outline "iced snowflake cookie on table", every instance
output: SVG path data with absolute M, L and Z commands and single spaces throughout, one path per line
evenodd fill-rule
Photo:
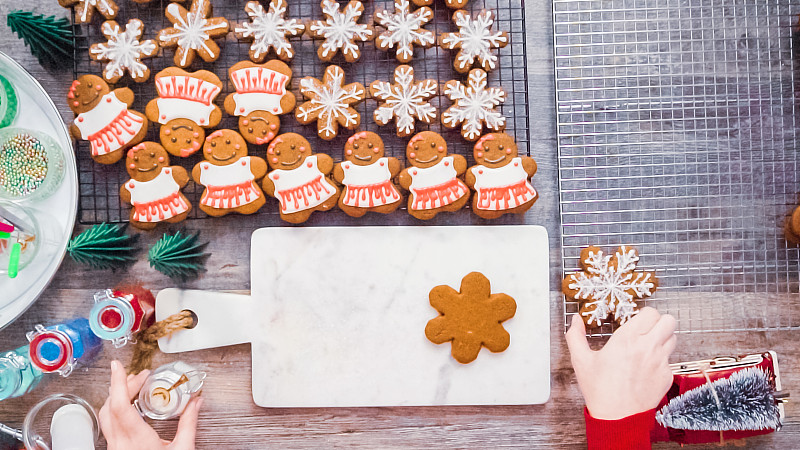
M 461 133 L 464 138 L 470 141 L 476 141 L 480 136 L 484 127 L 496 132 L 505 130 L 506 118 L 495 108 L 505 101 L 506 95 L 502 88 L 494 87 L 487 87 L 487 73 L 481 69 L 472 69 L 469 74 L 466 86 L 458 80 L 451 80 L 446 83 L 443 93 L 454 103 L 442 113 L 441 120 L 445 127 L 451 129 L 461 125 Z
M 408 203 L 408 211 L 410 215 L 422 220 L 432 219 L 440 212 L 445 211 L 452 212 L 463 208 L 469 197 L 469 189 L 459 177 L 466 171 L 467 166 L 466 159 L 460 155 L 448 155 L 446 142 L 442 136 L 434 132 L 424 131 L 412 137 L 406 148 L 406 158 L 410 166 L 402 170 L 398 178 L 400 185 L 410 192 Z
M 101 31 L 108 40 L 106 43 L 97 43 L 92 45 L 89 50 L 90 57 L 96 61 L 108 61 L 103 71 L 103 78 L 110 83 L 115 83 L 121 79 L 127 70 L 131 77 L 135 82 L 144 82 L 150 77 L 150 68 L 140 60 L 158 55 L 159 47 L 155 40 L 140 40 L 145 27 L 140 19 L 131 19 L 123 30 L 116 21 L 107 21 L 102 24 Z
M 213 39 L 225 37 L 229 31 L 229 22 L 223 17 L 209 17 L 212 12 L 211 0 L 192 0 L 189 11 L 177 3 L 170 3 L 165 10 L 166 17 L 174 26 L 163 29 L 158 33 L 157 40 L 162 47 L 177 47 L 174 56 L 174 62 L 176 66 L 185 68 L 191 65 L 197 54 L 205 61 L 210 62 L 217 60 L 220 55 L 220 49 Z
M 411 61 L 413 56 L 413 49 L 415 45 L 422 48 L 430 48 L 437 42 L 434 33 L 423 28 L 433 17 L 433 10 L 425 5 L 413 11 L 410 10 L 409 0 L 395 0 L 395 9 L 393 13 L 386 10 L 375 11 L 375 22 L 385 30 L 376 36 L 376 47 L 385 52 L 395 47 L 397 60 L 402 63 L 407 63 Z
M 312 152 L 310 143 L 301 135 L 294 133 L 286 133 L 278 136 L 272 141 L 267 150 L 267 162 L 271 170 L 264 179 L 262 185 L 266 194 L 276 198 L 280 204 L 280 218 L 287 222 L 296 224 L 306 222 L 314 211 L 326 211 L 336 206 L 340 193 L 339 189 L 329 177 L 334 165 L 332 158 L 326 154 Z
M 289 89 L 292 73 L 291 69 L 283 62 L 276 60 L 271 60 L 264 64 L 256 64 L 249 61 L 238 62 L 229 69 L 229 78 L 235 89 L 234 93 L 230 94 L 225 98 L 224 105 L 226 112 L 230 115 L 239 117 L 238 125 L 240 132 L 248 143 L 260 145 L 266 144 L 274 138 L 278 133 L 280 126 L 278 115 L 285 114 L 293 111 L 296 101 L 295 97 Z
M 361 217 L 369 211 L 385 214 L 395 211 L 401 204 L 402 196 L 392 180 L 401 171 L 401 164 L 396 158 L 384 156 L 384 142 L 376 133 L 364 131 L 355 134 L 347 140 L 344 150 L 344 160 L 334 167 L 333 178 L 344 187 L 338 203 L 339 208 L 352 217 Z
M 130 219 L 131 225 L 139 229 L 150 230 L 156 227 L 160 222 L 176 223 L 185 219 L 191 210 L 191 204 L 180 190 L 189 182 L 189 177 L 185 169 L 179 166 L 170 166 L 169 156 L 162 146 L 154 142 L 143 142 L 128 150 L 125 163 L 127 171 L 131 179 L 125 182 L 120 188 L 120 197 L 123 202 L 131 204 Z
M 591 246 L 582 250 L 580 256 L 581 271 L 566 276 L 562 284 L 562 290 L 568 300 L 581 303 L 579 314 L 588 327 L 600 327 L 609 315 L 620 325 L 626 323 L 637 311 L 636 301 L 652 296 L 658 286 L 658 280 L 653 272 L 635 271 L 639 260 L 638 250 L 629 246 L 620 246 L 613 255 L 606 255 L 599 247 Z
M 399 65 L 394 72 L 394 84 L 382 81 L 374 81 L 369 88 L 371 96 L 380 102 L 374 113 L 375 122 L 379 125 L 385 125 L 394 119 L 396 124 L 396 129 L 398 137 L 405 137 L 414 133 L 415 127 L 415 119 L 428 124 L 432 123 L 436 117 L 436 110 L 428 101 L 437 94 L 438 86 L 436 80 L 427 80 L 415 81 L 414 76 L 414 71 L 412 67 L 407 65 Z
M 429 292 L 429 303 L 440 315 L 428 322 L 425 328 L 426 337 L 435 344 L 451 343 L 451 354 L 459 363 L 466 364 L 475 360 L 483 346 L 495 353 L 504 351 L 510 346 L 510 336 L 501 323 L 514 317 L 517 305 L 512 297 L 503 293 L 492 293 L 490 281 L 480 272 L 471 272 L 462 279 L 459 292 L 447 285 L 436 286 Z
M 207 137 L 203 147 L 204 160 L 194 166 L 192 176 L 195 182 L 206 187 L 199 202 L 199 208 L 210 216 L 222 216 L 232 212 L 243 214 L 253 214 L 264 205 L 266 200 L 257 183 L 267 174 L 267 164 L 262 158 L 248 155 L 247 145 L 243 137 L 234 130 L 223 129 L 215 131 Z
M 269 5 L 269 10 L 265 11 L 264 7 L 257 1 L 251 1 L 246 4 L 245 11 L 250 18 L 250 22 L 244 22 L 234 26 L 234 33 L 239 40 L 252 41 L 249 54 L 251 60 L 258 63 L 263 62 L 271 50 L 279 58 L 285 61 L 291 60 L 295 53 L 288 38 L 302 35 L 305 30 L 305 26 L 299 19 L 288 19 L 284 17 L 287 7 L 286 0 L 272 0 Z
M 313 39 L 324 39 L 318 49 L 318 58 L 324 62 L 330 62 L 337 53 L 341 52 L 347 62 L 353 62 L 359 59 L 361 53 L 357 42 L 365 42 L 373 39 L 375 34 L 371 26 L 357 23 L 364 11 L 364 6 L 360 1 L 352 0 L 342 10 L 336 0 L 322 0 L 321 7 L 325 19 L 310 21 L 306 28 L 306 34 Z
M 169 67 L 155 75 L 155 83 L 158 96 L 147 104 L 145 112 L 150 121 L 161 124 L 160 133 L 160 142 L 169 153 L 176 156 L 186 157 L 196 152 L 202 147 L 205 137 L 205 129 L 218 125 L 222 116 L 220 108 L 213 103 L 223 86 L 218 77 L 211 72 L 203 70 L 190 73 L 180 68 Z
M 465 10 L 456 10 L 453 15 L 453 21 L 458 28 L 458 32 L 450 33 L 444 33 L 439 36 L 439 45 L 446 49 L 458 49 L 454 62 L 454 68 L 461 73 L 467 73 L 476 63 L 487 72 L 497 67 L 498 59 L 493 50 L 504 47 L 509 43 L 509 37 L 507 32 L 495 32 L 491 30 L 494 23 L 494 14 L 490 11 L 481 11 L 473 18 Z
M 110 164 L 118 162 L 124 155 L 124 151 L 142 141 L 146 135 L 149 123 L 145 115 L 129 108 L 134 100 L 133 90 L 126 88 L 112 90 L 102 78 L 95 75 L 83 75 L 73 82 L 67 94 L 67 101 L 70 109 L 77 115 L 70 127 L 71 135 L 76 139 L 89 141 L 92 157 L 97 163 Z
M 361 121 L 361 116 L 353 107 L 365 99 L 365 90 L 363 85 L 357 82 L 345 85 L 344 72 L 340 67 L 333 65 L 327 67 L 322 80 L 311 77 L 306 77 L 300 80 L 300 90 L 303 96 L 309 100 L 296 107 L 295 116 L 297 121 L 304 125 L 316 120 L 319 137 L 325 140 L 332 140 L 338 133 L 339 125 L 351 130 L 357 128 Z
M 489 133 L 477 141 L 474 147 L 473 156 L 477 164 L 466 170 L 465 183 L 475 191 L 471 204 L 473 212 L 481 218 L 493 219 L 509 213 L 521 214 L 527 211 L 537 201 L 538 195 L 529 180 L 536 173 L 537 165 L 533 158 L 526 156 L 519 156 L 518 148 L 513 138 L 505 133 Z
M 119 8 L 114 0 L 58 0 L 59 5 L 66 8 L 75 7 L 75 23 L 80 24 L 90 23 L 94 15 L 95 11 L 102 15 L 107 21 L 116 18 Z

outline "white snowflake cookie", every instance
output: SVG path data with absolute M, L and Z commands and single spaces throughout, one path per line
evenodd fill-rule
M 423 28 L 433 17 L 433 10 L 425 6 L 410 12 L 409 0 L 395 0 L 395 9 L 393 13 L 386 10 L 380 10 L 375 13 L 375 22 L 386 30 L 376 36 L 376 47 L 381 50 L 386 51 L 392 48 L 396 48 L 396 59 L 402 63 L 409 63 L 413 56 L 413 47 L 431 48 L 436 42 L 434 33 Z
M 415 81 L 413 67 L 406 65 L 396 67 L 394 74 L 394 84 L 383 81 L 374 81 L 369 87 L 371 96 L 380 102 L 374 113 L 375 122 L 382 127 L 394 119 L 396 123 L 397 135 L 402 138 L 413 134 L 415 130 L 415 119 L 419 120 L 428 124 L 432 123 L 436 117 L 436 109 L 428 102 L 437 92 L 438 87 L 436 80 L 429 80 Z
M 220 49 L 213 39 L 225 37 L 229 31 L 229 22 L 223 17 L 211 17 L 212 7 L 210 0 L 193 0 L 188 11 L 182 6 L 176 3 L 170 3 L 165 10 L 166 17 L 174 26 L 160 30 L 157 38 L 161 47 L 177 47 L 174 57 L 174 62 L 176 66 L 184 68 L 190 66 L 197 54 L 206 62 L 216 61 L 220 55 Z
M 332 140 L 338 133 L 339 124 L 348 129 L 355 129 L 361 122 L 360 114 L 352 107 L 365 99 L 365 90 L 363 85 L 359 83 L 344 84 L 344 71 L 338 66 L 332 65 L 327 67 L 322 80 L 311 77 L 306 77 L 300 80 L 300 90 L 303 96 L 309 100 L 296 107 L 295 115 L 297 121 L 302 124 L 308 124 L 316 120 L 317 124 L 318 134 L 323 140 Z
M 653 272 L 636 272 L 636 266 L 639 260 L 638 251 L 632 247 L 621 245 L 613 255 L 605 255 L 599 247 L 591 246 L 582 250 L 580 260 L 582 271 L 567 275 L 562 284 L 562 290 L 567 298 L 581 303 L 579 314 L 587 326 L 600 327 L 609 315 L 613 313 L 613 320 L 622 325 L 636 313 L 636 301 L 651 296 L 658 286 L 658 281 Z
M 492 50 L 504 47 L 509 43 L 509 37 L 507 32 L 495 32 L 491 30 L 494 23 L 494 14 L 490 11 L 481 11 L 473 18 L 465 10 L 456 10 L 453 15 L 453 20 L 459 31 L 454 33 L 443 33 L 439 38 L 439 44 L 442 48 L 459 50 L 455 58 L 454 67 L 460 73 L 467 73 L 476 62 L 487 72 L 496 68 L 498 63 L 498 58 Z
M 250 59 L 255 62 L 260 63 L 264 61 L 271 50 L 281 59 L 285 61 L 291 60 L 295 53 L 287 37 L 301 36 L 306 26 L 296 19 L 287 19 L 284 16 L 288 7 L 285 0 L 271 0 L 268 11 L 257 1 L 251 1 L 246 4 L 245 11 L 250 18 L 250 22 L 245 22 L 235 27 L 234 32 L 237 38 L 241 40 L 251 40 L 252 42 L 249 52 Z
M 117 4 L 112 0 L 58 0 L 59 5 L 66 8 L 75 7 L 74 22 L 80 24 L 90 23 L 94 15 L 95 11 L 102 15 L 107 20 L 112 20 L 116 18 L 119 8 Z
M 151 69 L 140 60 L 155 56 L 159 50 L 158 44 L 153 40 L 140 41 L 145 27 L 140 19 L 131 19 L 123 31 L 116 21 L 107 21 L 102 24 L 101 31 L 108 40 L 106 43 L 97 43 L 92 45 L 89 50 L 90 57 L 97 61 L 108 61 L 103 71 L 103 76 L 106 81 L 113 84 L 120 80 L 126 71 L 130 73 L 132 79 L 137 82 L 144 82 L 149 78 Z
M 501 131 L 505 129 L 505 117 L 495 108 L 505 101 L 506 95 L 502 88 L 493 87 L 487 88 L 487 73 L 481 69 L 474 69 L 469 72 L 467 86 L 457 80 L 451 80 L 446 83 L 443 93 L 454 103 L 442 115 L 442 122 L 445 127 L 451 129 L 461 125 L 461 133 L 464 138 L 470 141 L 476 141 L 480 136 L 484 125 L 492 131 Z
M 372 40 L 375 33 L 371 26 L 357 23 L 364 11 L 363 5 L 360 1 L 352 0 L 342 10 L 336 0 L 322 0 L 321 7 L 326 20 L 316 20 L 309 23 L 306 32 L 312 39 L 324 39 L 317 52 L 320 60 L 326 62 L 330 62 L 337 52 L 341 51 L 347 62 L 354 62 L 360 58 L 360 49 L 357 43 Z

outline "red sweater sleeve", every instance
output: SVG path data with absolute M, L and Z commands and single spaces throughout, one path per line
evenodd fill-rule
M 608 420 L 596 419 L 591 416 L 587 408 L 584 408 L 587 441 L 589 450 L 613 450 L 617 449 L 636 450 L 647 450 L 651 449 L 650 433 L 655 423 L 655 409 L 649 410 L 617 420 Z

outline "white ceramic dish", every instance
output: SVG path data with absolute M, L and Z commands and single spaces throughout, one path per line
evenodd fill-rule
M 0 329 L 6 326 L 32 305 L 53 278 L 64 256 L 67 244 L 71 235 L 77 213 L 78 185 L 76 163 L 71 139 L 56 107 L 41 85 L 23 68 L 11 58 L 0 52 L 0 74 L 12 83 L 16 88 L 19 104 L 19 114 L 11 126 L 27 128 L 47 133 L 59 143 L 64 151 L 65 163 L 65 172 L 63 182 L 50 197 L 40 200 L 18 202 L 33 212 L 41 225 L 51 224 L 44 233 L 44 240 L 34 261 L 13 280 L 4 275 L 0 276 Z

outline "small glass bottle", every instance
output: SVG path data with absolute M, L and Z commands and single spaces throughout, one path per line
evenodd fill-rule
M 107 289 L 94 294 L 94 305 L 89 315 L 89 322 L 92 332 L 101 339 L 110 340 L 117 349 L 129 342 L 133 342 L 133 335 L 138 332 L 152 325 L 155 320 L 155 298 L 149 290 L 139 287 L 126 287 L 115 290 Z
M 77 318 L 65 323 L 51 326 L 46 328 L 41 325 L 35 325 L 35 331 L 28 332 L 27 337 L 30 342 L 30 361 L 41 371 L 47 373 L 58 373 L 65 377 L 71 373 L 79 361 L 90 361 L 99 353 L 102 347 L 102 340 L 91 331 L 88 319 L 84 318 Z
M 43 375 L 44 374 L 32 364 L 29 358 L 29 349 L 27 345 L 14 350 L 0 353 L 0 400 L 18 397 L 26 394 L 38 385 Z
M 151 373 L 145 382 L 134 405 L 141 414 L 150 418 L 158 420 L 166 420 L 180 416 L 192 398 L 199 395 L 207 374 L 182 361 L 178 361 L 160 367 Z

